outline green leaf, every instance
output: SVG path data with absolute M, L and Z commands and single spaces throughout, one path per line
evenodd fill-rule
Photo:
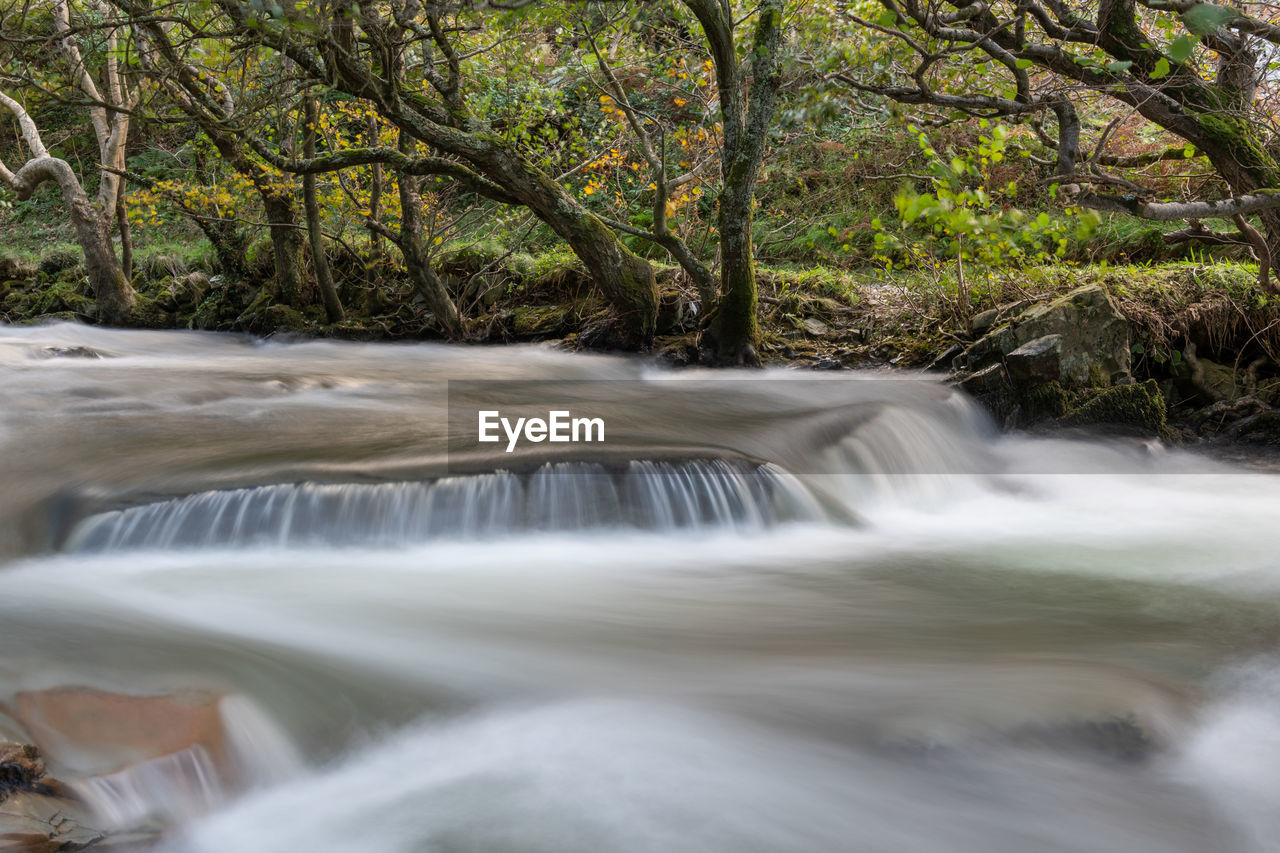
M 1030 67 L 1034 64 L 1032 60 L 1028 59 L 1018 59 L 1015 63 L 1015 67 L 1019 69 L 1026 69 Z
M 876 18 L 876 23 L 883 27 L 893 27 L 897 22 L 897 16 L 895 12 L 886 9 Z
M 1107 70 L 1117 73 L 1122 73 L 1128 71 L 1132 66 L 1134 62 L 1127 60 L 1121 61 L 1112 61 L 1106 65 Z
M 1200 3 L 1193 7 L 1182 15 L 1183 22 L 1190 32 L 1199 36 L 1206 36 L 1211 34 L 1234 19 L 1238 14 L 1235 10 L 1209 3 Z
M 1149 76 L 1152 80 L 1161 79 L 1167 76 L 1170 71 L 1170 62 L 1162 56 L 1156 63 L 1152 71 Z
M 1197 37 L 1193 35 L 1183 34 L 1174 40 L 1169 47 L 1169 56 L 1172 61 L 1179 64 L 1184 63 L 1190 58 L 1198 41 Z
M 1183 156 L 1188 159 L 1193 158 L 1196 154 L 1196 146 L 1188 142 L 1183 149 Z

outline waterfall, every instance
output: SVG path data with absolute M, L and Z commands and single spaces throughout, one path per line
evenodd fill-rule
M 761 530 L 788 521 L 822 519 L 822 511 L 796 479 L 777 467 L 712 459 L 681 462 L 632 461 L 618 471 L 596 463 L 549 463 L 524 476 L 505 471 L 427 481 L 378 484 L 322 484 L 306 482 L 204 492 L 97 514 L 78 523 L 63 548 L 74 552 L 239 547 L 389 546 L 443 539 L 484 539 L 523 532 L 625 528 L 657 531 L 691 529 Z

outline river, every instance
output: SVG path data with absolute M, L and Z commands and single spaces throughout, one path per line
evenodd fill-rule
M 212 334 L 55 326 L 0 328 L 0 738 L 38 740 L 53 773 L 73 787 L 119 851 L 314 851 L 958 853 L 965 851 L 1280 851 L 1280 477 L 1141 441 L 999 435 L 974 405 L 930 378 L 872 373 L 662 371 L 647 361 L 536 348 L 266 341 Z M 491 392 L 600 413 L 609 433 L 599 445 L 475 445 L 466 426 Z M 211 697 L 217 733 L 187 744 L 173 730 L 197 697 Z M 130 696 L 177 703 L 116 714 Z

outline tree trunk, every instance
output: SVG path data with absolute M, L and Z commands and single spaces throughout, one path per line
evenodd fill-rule
M 301 231 L 297 224 L 293 201 L 281 193 L 273 191 L 261 193 L 268 224 L 273 253 L 275 282 L 280 301 L 295 308 L 303 305 L 301 280 L 299 265 L 302 248 Z
M 526 206 L 568 244 L 607 299 L 614 312 L 619 346 L 629 349 L 645 348 L 651 344 L 655 333 L 658 305 L 656 278 L 651 264 L 628 250 L 613 230 L 568 194 L 560 184 L 518 154 L 495 145 L 479 163 L 487 177 L 504 187 L 519 201 Z
M 332 276 L 325 251 L 316 186 L 316 174 L 308 173 L 303 176 L 304 205 L 313 264 L 315 270 L 317 282 L 329 322 L 336 323 L 344 320 L 344 312 Z M 316 124 L 318 120 L 318 110 L 314 97 L 307 96 L 304 106 L 304 157 L 314 158 L 316 145 Z
M 371 179 L 369 209 L 369 218 L 373 223 L 381 220 L 381 201 L 383 192 L 384 180 L 383 169 L 381 163 L 373 163 L 371 167 Z M 377 119 L 369 115 L 366 129 L 368 147 L 378 147 L 380 143 Z M 371 259 L 376 263 L 382 256 L 381 235 L 375 230 L 371 229 L 369 233 L 370 239 L 370 251 Z
M 124 180 L 122 177 L 116 192 L 115 218 L 120 236 L 121 246 L 120 261 L 123 274 L 127 282 L 131 282 L 133 275 L 133 257 L 134 253 L 130 226 L 127 213 L 127 199 Z
M 218 268 L 221 272 L 234 277 L 243 277 L 247 265 L 246 254 L 248 236 L 231 221 L 201 217 L 197 217 L 196 221 L 213 248 Z
M 759 329 L 757 317 L 758 295 L 753 254 L 751 192 L 743 193 L 744 188 L 726 186 L 720 201 L 719 224 L 721 243 L 721 286 L 720 295 L 708 331 L 708 336 L 718 362 L 739 365 L 755 365 L 759 363 L 756 347 L 759 341 Z
M 447 336 L 456 339 L 462 337 L 463 327 L 459 312 L 442 281 L 432 268 L 429 253 L 423 239 L 422 201 L 414 177 L 401 173 L 397 177 L 401 211 L 400 246 L 405 264 L 415 288 L 422 297 Z M 400 150 L 409 154 L 411 146 L 408 138 L 401 134 Z
M 737 365 L 758 365 L 759 324 L 757 319 L 758 297 L 752 234 L 755 183 L 757 179 L 781 81 L 782 0 L 765 0 L 761 3 L 748 61 L 739 61 L 733 34 L 734 24 L 727 5 L 707 0 L 684 0 L 704 28 L 715 66 L 723 129 L 722 177 L 723 185 L 719 201 L 721 280 L 719 297 L 704 339 L 718 362 Z M 749 96 L 747 76 L 751 75 Z
M 84 255 L 87 276 L 94 293 L 100 319 L 108 323 L 118 323 L 126 320 L 136 304 L 136 296 L 121 268 L 112 245 L 107 217 L 111 211 L 101 211 L 89 200 L 71 166 L 64 160 L 50 156 L 35 124 L 21 104 L 0 91 L 0 102 L 17 120 L 22 138 L 33 155 L 15 174 L 0 161 L 0 178 L 11 186 L 19 200 L 27 200 L 46 180 L 58 183 Z
M 66 207 L 84 255 L 86 273 L 95 297 L 100 319 L 107 323 L 120 323 L 126 320 L 136 304 L 136 295 L 126 279 L 114 251 L 107 220 L 88 198 L 69 164 L 60 159 L 46 156 L 27 162 L 10 180 L 20 200 L 26 200 L 44 181 L 53 180 L 59 184 Z

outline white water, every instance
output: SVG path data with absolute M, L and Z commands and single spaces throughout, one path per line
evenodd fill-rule
M 93 770 L 89 743 L 79 782 L 105 826 L 160 828 L 142 843 L 173 851 L 928 851 L 1280 851 L 1280 808 L 1280 479 L 1138 444 L 996 437 L 964 402 L 929 382 L 846 377 L 817 382 L 795 373 L 733 384 L 697 373 L 666 377 L 632 361 L 529 350 L 316 344 L 262 346 L 209 335 L 110 332 L 63 327 L 0 330 L 1 517 L 13 559 L 0 569 L 0 703 L 22 691 L 76 686 L 143 695 L 196 689 L 217 693 L 237 772 L 222 780 L 189 753 L 137 765 L 120 777 Z M 443 470 L 443 379 L 608 379 L 624 429 L 608 460 L 547 470 L 534 454 L 517 474 L 457 475 Z M 50 346 L 91 346 L 115 357 L 93 360 L 39 357 Z

